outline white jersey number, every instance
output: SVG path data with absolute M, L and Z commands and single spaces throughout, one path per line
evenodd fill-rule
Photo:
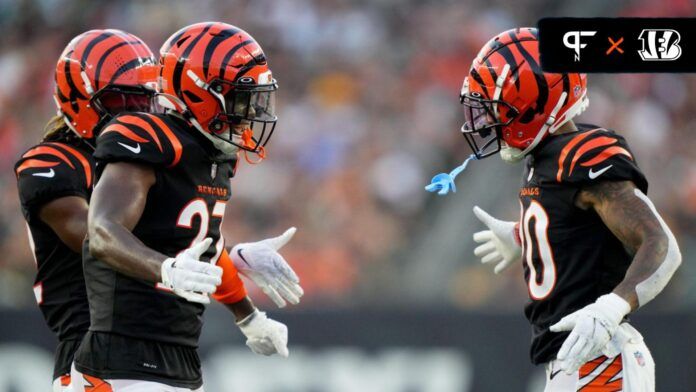
M 543 207 L 537 201 L 532 200 L 529 207 L 524 211 L 522 219 L 522 230 L 525 243 L 525 253 L 524 257 L 530 272 L 528 284 L 529 292 L 532 299 L 539 300 L 546 298 L 554 288 L 556 281 L 556 268 L 552 250 L 549 243 L 547 231 L 549 224 L 549 220 L 548 215 Z M 535 268 L 533 262 L 533 246 L 536 246 L 537 252 L 541 261 L 541 272 L 539 273 Z M 530 233 L 530 223 L 533 219 L 534 236 L 536 240 L 534 244 Z M 541 279 L 539 282 L 539 275 L 541 275 Z
M 190 201 L 182 210 L 177 221 L 177 226 L 190 229 L 193 227 L 194 218 L 198 216 L 200 220 L 199 230 L 191 245 L 204 240 L 208 233 L 210 216 L 220 218 L 220 231 L 219 239 L 215 245 L 216 249 L 216 253 L 211 259 L 211 264 L 216 264 L 224 248 L 224 238 L 221 233 L 222 225 L 222 219 L 224 216 L 226 205 L 225 201 L 216 201 L 211 213 L 208 210 L 207 203 L 201 198 L 197 198 Z

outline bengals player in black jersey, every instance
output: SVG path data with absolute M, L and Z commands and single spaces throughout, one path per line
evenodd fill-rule
M 53 375 L 53 391 L 70 390 L 70 366 L 78 345 L 89 326 L 89 312 L 82 267 L 81 246 L 87 232 L 88 203 L 94 181 L 94 163 L 92 158 L 94 139 L 100 128 L 116 114 L 125 111 L 149 110 L 155 91 L 157 67 L 153 54 L 143 41 L 131 34 L 117 30 L 92 30 L 76 36 L 63 51 L 56 66 L 54 98 L 59 112 L 47 125 L 48 130 L 42 141 L 25 152 L 15 166 L 22 211 L 27 223 L 30 242 L 38 268 L 34 289 L 36 299 L 48 325 L 58 338 Z
M 501 33 L 485 44 L 473 62 L 460 94 L 467 119 L 461 130 L 478 159 L 498 153 L 507 162 L 524 161 L 525 168 L 519 193 L 521 215 L 518 222 L 506 222 L 493 218 L 477 206 L 473 212 L 489 229 L 474 235 L 474 240 L 482 244 L 474 250 L 483 262 L 496 264 L 495 273 L 522 260 L 530 297 L 525 313 L 532 325 L 531 359 L 534 364 L 545 364 L 547 371 L 546 391 L 654 391 L 654 362 L 640 334 L 625 321 L 627 316 L 653 299 L 666 285 L 682 260 L 675 238 L 646 195 L 648 184 L 624 138 L 611 130 L 592 125 L 574 123 L 572 119 L 587 107 L 586 74 L 545 74 L 540 67 L 537 29 L 520 28 Z
M 287 327 L 255 309 L 237 272 L 246 272 L 281 306 L 284 299 L 296 304 L 302 294 L 297 277 L 276 251 L 294 234 L 294 228 L 279 237 L 250 244 L 237 244 L 229 256 L 220 229 L 226 205 L 232 194 L 230 180 L 234 175 L 238 154 L 242 151 L 261 156 L 275 126 L 274 97 L 277 86 L 260 45 L 247 33 L 229 24 L 210 22 L 187 26 L 170 37 L 160 49 L 160 104 L 167 110 L 166 114 L 132 113 L 116 116 L 98 137 L 95 155 L 97 184 L 93 193 L 89 213 L 89 235 L 84 246 L 84 268 L 92 323 L 76 355 L 72 374 L 75 391 L 202 391 L 201 363 L 196 350 L 202 325 L 202 315 L 211 294 L 231 310 L 252 351 L 258 354 L 287 356 Z

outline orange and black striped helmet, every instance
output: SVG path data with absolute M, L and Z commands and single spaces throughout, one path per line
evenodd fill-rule
M 531 28 L 517 28 L 500 33 L 484 45 L 474 60 L 462 87 L 460 99 L 465 108 L 465 122 L 461 129 L 468 143 L 478 158 L 489 156 L 501 150 L 501 140 L 505 143 L 502 158 L 513 161 L 518 160 L 533 149 L 540 141 L 585 109 L 588 105 L 586 75 L 577 73 L 556 74 L 543 72 L 541 68 L 537 29 Z
M 167 39 L 160 50 L 160 97 L 159 103 L 164 107 L 179 112 L 218 146 L 229 151 L 239 148 L 263 155 L 263 149 L 273 133 L 277 120 L 274 100 L 277 84 L 272 74 L 261 46 L 244 30 L 229 24 L 218 22 L 203 22 L 184 27 Z
M 57 64 L 55 76 L 56 84 L 54 95 L 58 110 L 68 127 L 81 137 L 87 139 L 93 138 L 99 127 L 107 122 L 113 115 L 125 111 L 149 111 L 156 88 L 158 66 L 152 52 L 142 40 L 131 34 L 118 30 L 90 30 L 75 37 L 67 46 L 62 53 Z

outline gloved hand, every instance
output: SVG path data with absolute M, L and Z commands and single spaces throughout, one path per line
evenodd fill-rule
M 516 239 L 515 232 L 516 223 L 496 219 L 477 206 L 475 206 L 473 210 L 477 218 L 487 226 L 490 230 L 479 231 L 473 235 L 474 242 L 483 243 L 474 249 L 474 254 L 481 258 L 481 262 L 485 264 L 492 263 L 497 263 L 493 271 L 496 275 L 508 267 L 513 263 L 520 261 L 522 256 L 522 248 Z
M 283 257 L 277 251 L 290 240 L 296 231 L 296 227 L 291 227 L 280 236 L 251 243 L 242 243 L 234 246 L 231 253 L 231 259 L 239 272 L 253 281 L 265 294 L 269 296 L 278 307 L 284 307 L 287 301 L 293 304 L 297 304 L 304 293 L 299 283 L 299 278 Z
M 247 338 L 246 344 L 254 353 L 269 356 L 274 354 L 278 354 L 283 357 L 289 357 L 289 352 L 287 347 L 288 335 L 288 327 L 281 323 L 267 317 L 265 313 L 256 309 L 253 313 L 237 323 L 241 331 Z
M 599 356 L 617 331 L 622 320 L 631 310 L 630 304 L 617 294 L 611 293 L 600 297 L 593 303 L 564 317 L 557 323 L 550 327 L 551 332 L 571 331 L 570 335 L 566 338 L 557 355 L 560 368 L 568 374 L 574 373 L 585 363 Z
M 176 294 L 192 302 L 207 304 L 210 302 L 208 295 L 214 293 L 217 287 L 221 282 L 223 270 L 219 267 L 208 262 L 200 261 L 200 257 L 210 246 L 212 242 L 211 237 L 206 239 L 179 253 L 176 257 L 166 259 L 161 266 L 161 271 L 162 285 Z

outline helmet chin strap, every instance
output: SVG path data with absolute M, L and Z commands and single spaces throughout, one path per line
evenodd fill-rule
M 561 108 L 568 93 L 563 92 L 559 98 L 557 103 L 544 124 L 532 142 L 523 150 L 507 146 L 501 147 L 500 155 L 502 160 L 508 163 L 516 163 L 522 160 L 544 137 L 548 133 L 550 128 L 556 121 L 556 115 Z M 570 119 L 568 117 L 564 122 Z M 554 131 L 558 128 L 556 127 Z
M 218 138 L 207 132 L 202 131 L 202 127 L 200 125 L 195 119 L 190 119 L 191 123 L 209 140 L 213 143 L 214 147 L 221 152 L 226 156 L 234 156 L 238 153 L 239 148 L 233 144 L 226 142 L 222 139 Z

